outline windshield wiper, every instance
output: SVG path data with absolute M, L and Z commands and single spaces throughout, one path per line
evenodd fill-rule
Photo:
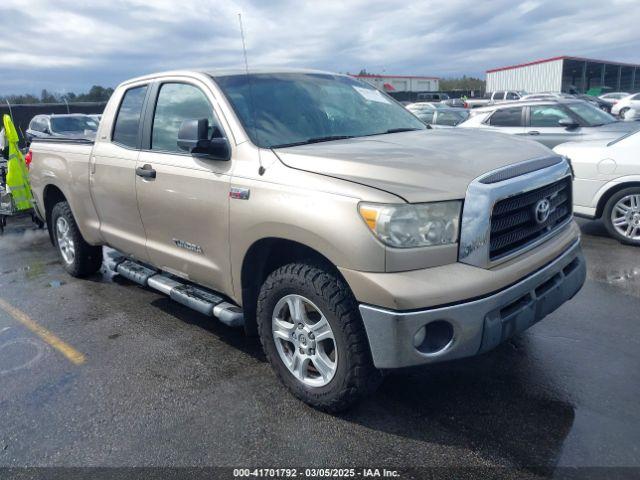
M 337 140 L 342 140 L 351 138 L 355 137 L 351 135 L 331 135 L 333 136 L 314 137 L 303 141 L 274 145 L 270 148 L 282 148 L 310 144 L 323 142 Z
M 402 128 L 396 128 L 390 129 L 383 133 L 388 134 L 397 133 L 411 131 L 416 131 L 421 130 L 423 129 L 415 128 L 409 128 L 406 127 Z

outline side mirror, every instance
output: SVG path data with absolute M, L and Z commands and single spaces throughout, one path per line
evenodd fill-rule
M 581 125 L 573 120 L 569 119 L 562 119 L 558 121 L 559 125 L 566 128 L 568 130 L 572 130 L 577 128 Z
M 197 156 L 202 156 L 216 160 L 225 161 L 230 160 L 231 154 L 231 149 L 228 140 L 223 137 L 208 139 L 208 133 L 209 127 L 207 119 L 199 119 L 195 120 L 186 120 L 182 122 L 179 130 L 177 144 L 180 149 L 187 151 Z

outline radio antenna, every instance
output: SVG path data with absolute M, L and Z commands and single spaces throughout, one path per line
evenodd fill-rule
M 256 143 L 259 143 L 258 138 L 257 120 L 251 79 L 249 72 L 247 53 L 246 48 L 244 31 L 241 13 L 238 13 L 238 17 L 244 58 L 246 76 L 249 89 L 250 104 L 253 120 L 254 137 L 256 138 Z M 261 156 L 261 149 L 260 145 L 257 145 L 258 151 L 259 170 L 258 172 L 261 177 L 264 174 L 266 170 L 262 163 Z

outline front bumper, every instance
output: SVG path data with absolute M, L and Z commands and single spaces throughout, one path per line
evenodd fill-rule
M 498 292 L 477 299 L 442 307 L 406 312 L 389 310 L 362 304 L 360 309 L 369 342 L 374 364 L 378 368 L 395 368 L 437 362 L 470 356 L 488 351 L 512 336 L 525 330 L 555 310 L 579 291 L 586 279 L 586 266 L 579 242 L 578 240 L 556 259 L 517 283 Z M 414 337 L 421 328 L 438 320 L 440 325 L 449 323 L 452 338 L 442 349 L 434 350 L 414 347 Z

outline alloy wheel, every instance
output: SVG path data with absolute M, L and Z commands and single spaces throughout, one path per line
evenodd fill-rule
M 622 236 L 630 240 L 640 241 L 640 194 L 633 194 L 622 197 L 614 206 L 611 213 L 611 222 L 616 231 Z
M 63 217 L 59 217 L 56 222 L 56 238 L 59 249 L 65 263 L 72 264 L 75 259 L 75 245 L 71 236 L 70 227 L 67 219 Z
M 317 306 L 305 297 L 295 294 L 290 294 L 279 300 L 274 309 L 272 320 L 272 332 L 274 341 L 281 360 L 295 378 L 307 386 L 316 387 L 322 387 L 328 384 L 336 373 L 338 358 L 338 353 L 334 334 L 327 319 Z

